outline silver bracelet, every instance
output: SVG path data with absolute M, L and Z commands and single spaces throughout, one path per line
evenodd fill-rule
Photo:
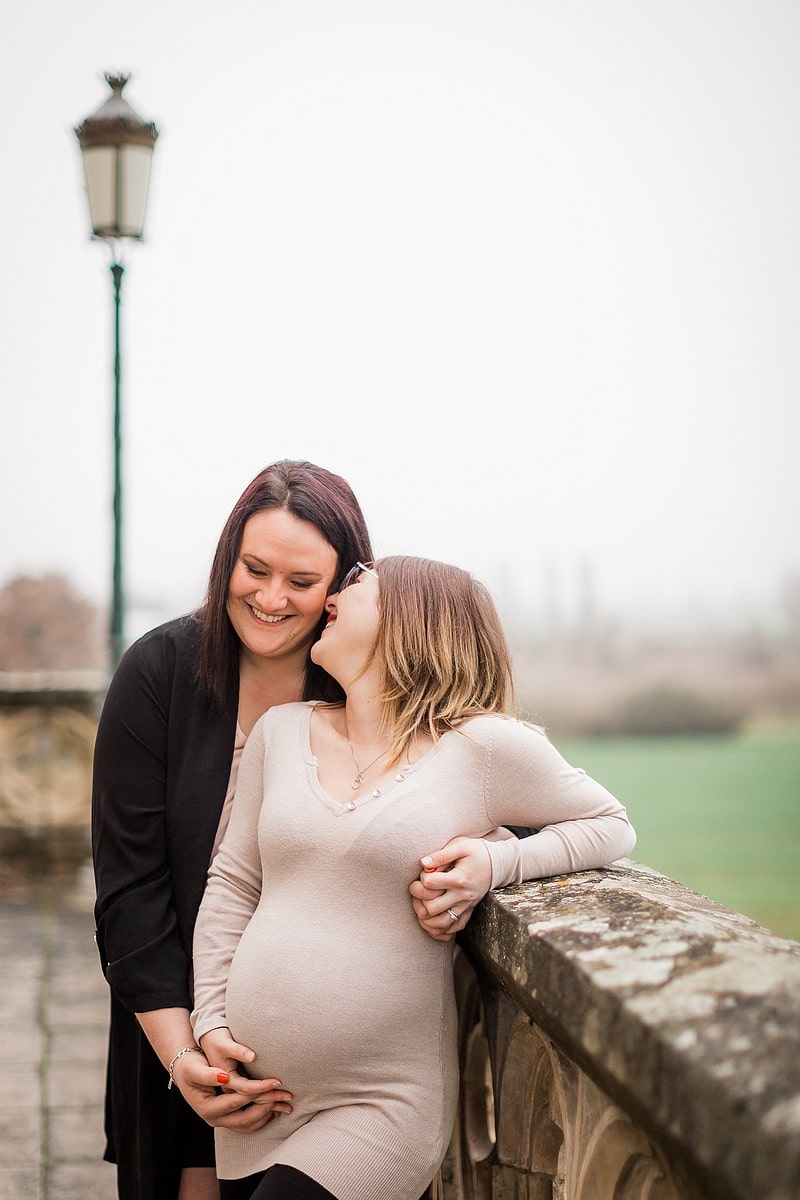
M 168 1091 L 173 1087 L 174 1079 L 173 1071 L 177 1062 L 187 1054 L 193 1052 L 203 1053 L 202 1049 L 196 1045 L 187 1045 L 178 1051 L 169 1064 L 168 1069 L 169 1078 Z

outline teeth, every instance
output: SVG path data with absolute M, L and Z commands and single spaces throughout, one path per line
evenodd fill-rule
M 265 623 L 278 623 L 286 619 L 286 615 L 269 615 L 264 613 L 251 605 L 251 610 L 256 617 L 261 621 Z

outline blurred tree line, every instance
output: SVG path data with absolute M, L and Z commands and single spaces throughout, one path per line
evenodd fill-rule
M 521 713 L 560 734 L 583 736 L 672 736 L 732 733 L 743 726 L 800 727 L 800 575 L 786 581 L 783 597 L 786 620 L 782 636 L 760 636 L 747 631 L 693 643 L 668 635 L 617 649 L 599 639 L 552 640 L 531 648 L 519 645 L 514 654 Z M 19 575 L 0 589 L 0 672 L 52 670 L 105 670 L 108 664 L 104 613 L 62 574 L 36 576 Z
M 21 575 L 8 582 L 0 591 L 0 671 L 66 670 L 71 669 L 103 669 L 107 662 L 101 615 L 96 606 L 77 591 L 64 575 L 53 574 L 39 577 Z

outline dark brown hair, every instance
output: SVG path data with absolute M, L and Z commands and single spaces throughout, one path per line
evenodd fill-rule
M 250 517 L 265 510 L 280 509 L 314 525 L 337 553 L 337 571 L 331 589 L 335 591 L 342 576 L 358 560 L 369 561 L 372 556 L 369 537 L 362 511 L 350 486 L 339 476 L 307 461 L 282 460 L 267 467 L 254 478 L 237 502 L 226 523 L 217 545 L 210 574 L 205 603 L 198 615 L 201 629 L 201 639 L 198 678 L 201 689 L 216 706 L 222 708 L 238 676 L 240 644 L 228 617 L 227 604 L 230 580 L 241 546 L 244 528 Z M 303 698 L 334 701 L 342 697 L 341 689 L 324 671 L 308 660 Z M 317 633 L 324 627 L 328 615 L 323 612 Z

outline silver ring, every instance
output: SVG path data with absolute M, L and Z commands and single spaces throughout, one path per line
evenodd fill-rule
M 459 916 L 452 908 L 448 908 L 447 912 L 453 922 L 459 921 Z

